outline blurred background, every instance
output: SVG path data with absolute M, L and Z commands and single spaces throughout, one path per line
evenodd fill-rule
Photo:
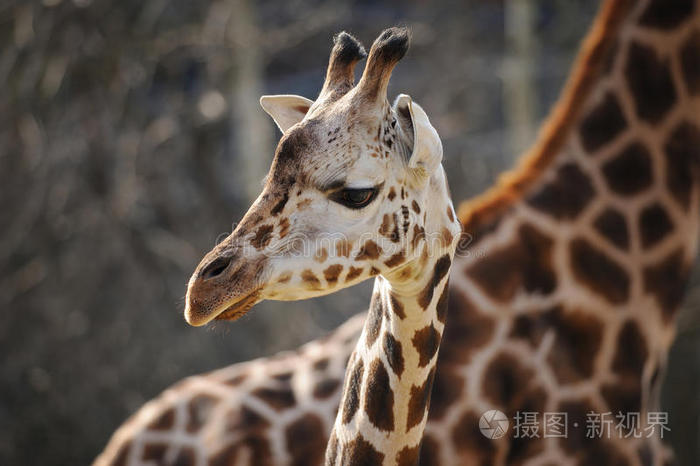
M 454 200 L 463 200 L 485 189 L 533 139 L 538 125 L 557 96 L 579 44 L 596 11 L 597 3 L 586 0 L 393 1 L 235 0 L 3 0 L 0 6 L 0 253 L 0 465 L 87 465 L 104 446 L 113 430 L 140 405 L 182 377 L 294 347 L 332 329 L 369 302 L 369 284 L 315 301 L 262 304 L 241 321 L 208 329 L 191 329 L 182 318 L 184 287 L 200 258 L 230 231 L 258 193 L 280 133 L 258 106 L 260 94 L 295 93 L 314 98 L 320 90 L 333 34 L 346 28 L 367 45 L 387 26 L 404 23 L 413 29 L 413 46 L 394 74 L 389 93 L 407 92 L 426 109 L 442 137 Z M 683 464 L 698 464 L 700 457 L 700 284 L 697 271 L 681 318 L 664 391 L 664 408 L 671 411 L 671 436 Z

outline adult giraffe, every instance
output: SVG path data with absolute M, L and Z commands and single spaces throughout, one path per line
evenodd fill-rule
M 449 316 L 442 345 L 421 453 L 423 464 L 499 464 L 532 461 L 560 464 L 662 464 L 671 458 L 657 436 L 650 438 L 587 439 L 581 427 L 585 413 L 653 411 L 683 289 L 698 244 L 700 140 L 700 7 L 695 1 L 612 1 L 605 3 L 588 36 L 564 92 L 530 154 L 492 190 L 460 208 L 459 218 L 481 254 L 457 255 L 450 280 Z M 294 353 L 238 365 L 187 380 L 148 404 L 116 433 L 98 464 L 118 464 L 140 458 L 201 458 L 212 463 L 309 464 L 322 458 L 340 396 L 340 381 L 363 322 L 353 319 L 324 341 L 312 342 Z M 484 438 L 477 427 L 480 414 L 493 407 L 513 416 L 517 412 L 567 411 L 568 438 L 514 439 L 510 434 L 496 441 Z

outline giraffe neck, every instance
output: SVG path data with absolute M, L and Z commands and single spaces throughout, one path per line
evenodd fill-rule
M 461 227 L 452 213 L 443 171 L 441 169 L 436 184 L 435 194 L 441 196 L 438 209 L 429 209 L 425 240 L 414 260 L 388 274 L 376 277 L 369 311 L 362 334 L 349 361 L 340 406 L 326 452 L 326 464 L 417 464 L 420 445 L 426 421 L 438 351 L 444 327 L 447 302 L 448 277 Z
M 412 464 L 417 462 L 420 443 L 425 425 L 437 354 L 443 331 L 447 300 L 446 295 L 451 255 L 448 251 L 424 269 L 426 273 L 414 282 L 415 289 L 409 289 L 404 282 L 397 286 L 382 276 L 376 278 L 368 316 L 362 335 L 349 362 L 343 397 L 327 452 L 327 464 L 366 464 L 361 460 L 368 459 L 373 464 Z
M 469 290 L 460 306 L 475 308 L 457 333 L 453 321 L 445 337 L 447 351 L 440 358 L 463 360 L 450 354 L 451 343 L 469 332 L 476 335 L 473 352 L 497 339 L 497 329 L 509 328 L 511 333 L 485 367 L 481 398 L 469 402 L 476 407 L 483 400 L 509 413 L 520 410 L 546 412 L 548 406 L 565 407 L 561 411 L 631 413 L 657 411 L 659 388 L 691 264 L 697 253 L 700 223 L 700 76 L 691 57 L 698 57 L 700 30 L 700 3 L 684 2 L 665 10 L 666 2 L 610 2 L 604 7 L 604 21 L 598 21 L 561 100 L 528 158 L 488 195 L 464 205 L 460 213 L 466 230 L 476 239 L 470 246 L 479 252 L 458 266 L 465 276 L 452 276 L 457 289 Z M 593 392 L 568 393 L 570 386 L 594 386 Z M 510 382 L 500 386 L 492 374 Z M 625 439 L 613 439 L 622 451 Z M 537 376 L 551 372 L 551 381 Z M 492 393 L 509 393 L 500 398 Z

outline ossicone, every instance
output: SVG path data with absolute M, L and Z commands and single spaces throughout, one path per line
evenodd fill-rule
M 367 53 L 360 42 L 347 32 L 343 31 L 334 36 L 334 45 L 331 52 L 325 80 L 323 87 L 319 96 L 319 100 L 328 101 L 336 100 L 347 92 L 353 87 L 354 81 L 354 69 L 357 62 L 366 57 Z
M 398 62 L 406 53 L 409 47 L 410 39 L 410 31 L 405 27 L 393 27 L 383 31 L 372 45 L 364 72 L 358 86 L 358 95 L 372 102 L 382 101 L 386 99 L 386 93 L 392 70 Z

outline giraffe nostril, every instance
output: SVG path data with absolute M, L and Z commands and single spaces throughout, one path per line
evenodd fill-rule
M 218 257 L 204 267 L 200 273 L 200 277 L 204 279 L 210 279 L 219 276 L 228 267 L 232 260 L 232 257 Z

